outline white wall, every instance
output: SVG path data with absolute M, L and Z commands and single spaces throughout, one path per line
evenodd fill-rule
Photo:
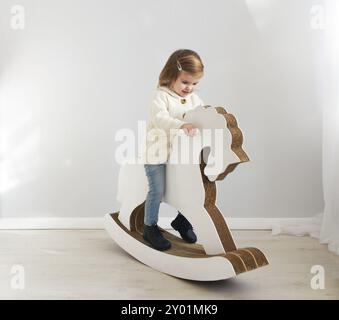
M 133 0 L 72 0 L 28 0 L 20 1 L 2 0 L 0 6 L 0 149 L 1 182 L 0 187 L 0 217 L 12 218 L 29 217 L 101 217 L 106 213 L 118 210 L 119 205 L 115 199 L 119 167 L 114 158 L 114 151 L 118 144 L 114 139 L 116 131 L 122 128 L 137 129 L 137 120 L 147 120 L 148 105 L 160 71 L 170 53 L 179 48 L 191 48 L 200 54 L 206 66 L 206 74 L 200 85 L 199 94 L 207 104 L 225 106 L 228 111 L 236 116 L 244 135 L 244 148 L 252 162 L 241 165 L 223 182 L 219 183 L 218 204 L 224 215 L 236 217 L 310 217 L 323 210 L 321 171 L 321 158 L 322 112 L 317 93 L 318 52 L 322 37 L 321 31 L 310 28 L 310 10 L 315 1 L 299 0 L 223 0 L 217 1 L 189 0 L 185 1 Z M 26 26 L 24 30 L 12 30 L 10 26 L 10 7 L 21 3 L 26 11 Z

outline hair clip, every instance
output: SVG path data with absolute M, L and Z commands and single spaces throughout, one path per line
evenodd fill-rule
M 182 67 L 179 61 L 177 59 L 177 67 L 179 71 L 182 71 Z

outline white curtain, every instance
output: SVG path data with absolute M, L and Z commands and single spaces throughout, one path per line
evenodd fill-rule
M 329 250 L 339 254 L 339 20 L 339 6 L 338 1 L 334 0 L 325 0 L 327 17 L 327 23 L 325 27 L 326 43 L 326 50 L 328 53 L 328 84 L 327 97 L 324 98 L 323 115 L 323 181 L 324 199 L 325 205 L 320 233 L 320 242 L 328 244 Z
M 323 45 L 320 56 L 322 60 L 320 64 L 321 68 L 319 83 L 320 98 L 322 103 L 323 111 L 323 167 L 322 165 L 324 201 L 325 203 L 324 212 L 309 220 L 309 223 L 301 225 L 276 225 L 272 227 L 272 235 L 280 234 L 309 235 L 313 237 L 319 238 L 320 243 L 327 244 L 330 251 L 339 254 L 339 1 L 335 0 L 325 0 L 324 3 L 325 22 L 323 26 L 324 38 Z

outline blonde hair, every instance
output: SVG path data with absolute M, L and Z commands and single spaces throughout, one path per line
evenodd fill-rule
M 199 78 L 203 76 L 204 70 L 204 66 L 200 57 L 196 52 L 191 50 L 185 49 L 181 49 L 172 53 L 161 72 L 159 78 L 158 86 L 163 86 L 170 87 L 172 84 L 179 76 L 181 71 L 185 71 L 189 73 L 193 76 Z

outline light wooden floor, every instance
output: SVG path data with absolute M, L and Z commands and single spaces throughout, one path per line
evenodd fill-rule
M 182 280 L 160 273 L 140 263 L 122 250 L 112 241 L 104 230 L 35 230 L 0 231 L 0 299 L 339 299 L 339 257 L 327 251 L 325 246 L 319 244 L 317 240 L 307 237 L 281 236 L 271 236 L 269 231 L 234 230 L 233 234 L 239 247 L 256 246 L 266 254 L 270 262 L 269 266 L 240 275 L 236 278 L 215 282 L 198 282 Z M 311 278 L 315 275 L 310 272 L 313 265 L 322 265 L 325 270 L 325 289 L 311 289 Z M 23 290 L 13 289 L 10 285 L 16 275 L 11 273 L 13 265 L 23 265 L 25 274 L 25 286 Z

